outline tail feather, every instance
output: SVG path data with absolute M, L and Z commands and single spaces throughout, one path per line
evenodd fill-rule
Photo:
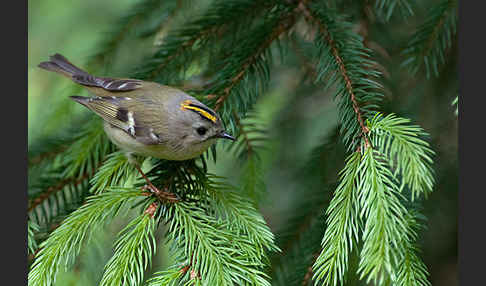
M 76 76 L 87 76 L 88 73 L 77 67 L 66 59 L 65 57 L 59 54 L 56 54 L 50 57 L 50 61 L 42 62 L 38 66 L 41 68 L 51 71 L 57 72 L 69 77 Z
M 141 87 L 141 81 L 133 79 L 123 79 L 99 77 L 94 76 L 77 67 L 66 59 L 63 55 L 57 54 L 50 56 L 50 61 L 42 62 L 38 65 L 39 67 L 49 71 L 57 72 L 69 78 L 75 82 L 82 85 L 102 88 L 111 91 L 128 91 Z

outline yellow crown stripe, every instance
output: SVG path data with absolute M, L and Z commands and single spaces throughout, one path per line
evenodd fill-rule
M 210 114 L 206 111 L 200 108 L 194 106 L 190 106 L 191 102 L 190 100 L 186 100 L 181 103 L 181 109 L 189 109 L 193 110 L 197 112 L 206 118 L 210 120 L 215 123 L 216 123 L 216 117 Z

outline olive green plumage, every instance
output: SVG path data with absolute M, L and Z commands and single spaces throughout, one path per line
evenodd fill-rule
M 235 139 L 224 131 L 220 117 L 216 113 L 193 97 L 178 89 L 156 83 L 132 79 L 95 77 L 75 66 L 59 53 L 50 57 L 50 61 L 39 63 L 40 68 L 59 73 L 82 85 L 92 93 L 94 97 L 71 96 L 71 98 L 94 112 L 104 120 L 104 130 L 112 142 L 127 152 L 163 159 L 174 160 L 185 160 L 197 157 L 205 151 L 219 138 Z

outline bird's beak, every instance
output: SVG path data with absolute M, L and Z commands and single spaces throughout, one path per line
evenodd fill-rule
M 229 139 L 234 141 L 235 139 L 235 138 L 227 133 L 227 132 L 224 131 L 220 133 L 218 137 L 220 138 Z

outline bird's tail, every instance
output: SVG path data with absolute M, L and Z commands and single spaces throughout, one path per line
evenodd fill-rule
M 50 57 L 50 61 L 41 62 L 38 66 L 46 70 L 59 73 L 69 78 L 79 84 L 90 87 L 97 87 L 111 91 L 126 91 L 135 89 L 141 86 L 142 81 L 133 79 L 123 79 L 99 77 L 94 76 L 79 68 L 70 62 L 63 56 L 57 53 Z
M 74 76 L 78 77 L 79 76 L 87 76 L 88 73 L 81 69 L 77 67 L 66 59 L 65 57 L 57 53 L 50 57 L 50 61 L 41 62 L 38 66 L 41 68 L 51 71 L 56 72 L 71 78 Z

